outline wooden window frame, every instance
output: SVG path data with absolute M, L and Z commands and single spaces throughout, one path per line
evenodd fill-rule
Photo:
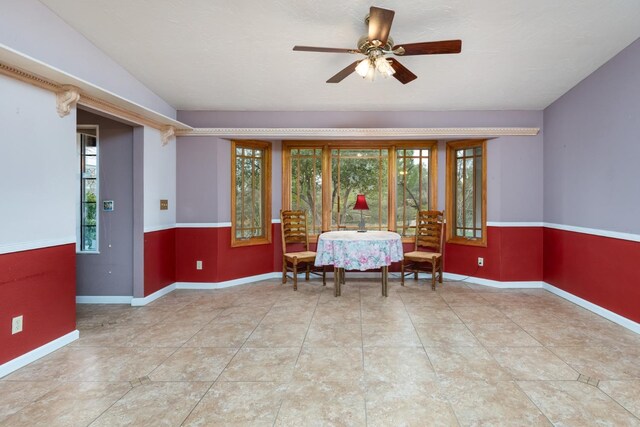
M 462 140 L 460 141 L 449 141 L 446 145 L 446 242 L 451 243 L 465 245 L 487 247 L 487 144 L 487 140 Z M 481 210 L 482 220 L 481 224 L 482 230 L 482 238 L 475 238 L 463 237 L 454 235 L 455 213 L 454 209 L 455 199 L 454 188 L 456 169 L 455 160 L 456 162 L 455 151 L 460 149 L 473 148 L 478 148 L 479 146 L 482 150 L 482 189 Z
M 395 219 L 396 215 L 397 162 L 396 149 L 430 149 L 429 164 L 430 197 L 429 204 L 435 208 L 437 204 L 437 160 L 438 156 L 437 141 L 431 140 L 323 140 L 306 140 L 302 141 L 296 140 L 283 141 L 282 150 L 282 209 L 291 209 L 291 149 L 315 149 L 322 148 L 322 231 L 330 231 L 331 223 L 331 149 L 388 149 L 388 230 L 396 231 Z M 407 236 L 402 238 L 404 242 L 415 242 L 415 236 Z M 310 242 L 316 243 L 318 236 L 310 236 Z
M 231 145 L 231 247 L 237 247 L 266 244 L 270 244 L 272 240 L 271 208 L 272 192 L 272 168 L 271 163 L 272 147 L 270 142 L 251 140 L 232 140 Z M 262 186 L 264 190 L 262 194 L 263 198 L 263 216 L 264 236 L 241 239 L 236 238 L 236 213 L 237 209 L 236 202 L 235 188 L 236 174 L 236 148 L 263 149 L 263 168 L 264 172 L 262 178 L 263 181 Z
M 99 125 L 77 125 L 76 129 L 78 156 L 78 161 L 80 166 L 79 181 L 79 196 L 77 200 L 78 211 L 77 224 L 76 226 L 77 230 L 76 252 L 80 254 L 100 254 L 100 224 L 101 220 L 100 197 L 100 152 L 99 129 Z M 95 220 L 96 250 L 84 249 L 84 228 L 86 227 L 83 214 L 83 205 L 89 202 L 84 201 L 85 193 L 85 182 L 89 179 L 94 179 L 96 184 Z M 96 157 L 96 178 L 84 178 L 83 173 L 86 157 Z M 83 150 L 83 146 L 82 135 L 94 137 L 96 142 L 96 156 L 86 155 Z
M 394 168 L 393 189 L 393 231 L 396 231 L 396 214 L 397 196 L 396 192 L 397 188 L 397 149 L 418 149 L 423 150 L 428 148 L 429 152 L 429 210 L 437 210 L 438 190 L 437 183 L 437 172 L 438 156 L 437 141 L 402 141 L 394 143 L 393 156 Z M 410 236 L 401 236 L 404 243 L 413 243 L 415 240 L 415 235 Z

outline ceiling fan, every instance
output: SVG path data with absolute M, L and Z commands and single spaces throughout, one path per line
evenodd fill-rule
M 365 23 L 368 27 L 368 34 L 360 38 L 357 44 L 357 49 L 332 48 L 305 46 L 294 46 L 293 51 L 300 51 L 338 53 L 361 54 L 367 57 L 352 63 L 329 79 L 326 83 L 338 83 L 354 72 L 365 78 L 372 80 L 377 72 L 386 77 L 393 75 L 400 83 L 407 84 L 418 77 L 410 71 L 394 58 L 387 58 L 386 55 L 393 54 L 397 56 L 444 54 L 456 54 L 461 52 L 462 40 L 452 40 L 403 44 L 395 44 L 389 36 L 390 30 L 395 13 L 394 11 L 371 6 L 369 14 L 365 18 Z

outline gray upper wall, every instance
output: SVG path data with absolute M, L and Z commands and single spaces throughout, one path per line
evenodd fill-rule
M 89 82 L 174 119 L 177 111 L 139 81 L 126 70 L 71 27 L 49 9 L 37 0 L 0 0 L 0 43 L 29 56 Z
M 495 127 L 542 127 L 542 111 L 434 112 L 234 112 L 178 111 L 178 119 L 195 127 L 318 127 Z M 488 148 L 487 182 L 488 222 L 543 222 L 543 181 L 542 172 L 543 150 L 542 131 L 539 135 L 523 137 L 501 137 L 490 141 Z M 198 223 L 229 222 L 231 193 L 230 182 L 230 144 L 228 140 L 211 137 L 177 137 L 177 223 Z M 281 143 L 273 142 L 272 211 L 273 218 L 278 218 L 281 204 Z M 445 196 L 445 144 L 440 142 L 438 168 L 438 206 L 444 210 Z
M 103 212 L 101 203 L 98 203 L 99 224 L 99 254 L 76 254 L 76 281 L 77 295 L 90 296 L 133 296 L 133 171 L 133 127 L 79 109 L 77 113 L 77 123 L 84 125 L 98 125 L 99 142 L 98 143 L 100 202 L 107 200 L 114 200 L 114 210 L 110 212 Z
M 640 39 L 636 41 L 544 110 L 545 135 L 544 140 L 544 221 L 568 225 L 638 234 L 640 230 L 640 169 L 637 164 L 640 157 L 640 145 L 638 141 L 640 133 Z

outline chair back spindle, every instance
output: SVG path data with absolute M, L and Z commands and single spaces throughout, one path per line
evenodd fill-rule
M 282 245 L 283 253 L 286 253 L 286 248 L 288 244 L 304 244 L 304 250 L 308 251 L 309 249 L 306 212 L 302 210 L 282 210 L 281 213 Z
M 416 235 L 415 248 L 416 252 L 420 248 L 428 248 L 437 253 L 442 253 L 443 237 L 443 211 L 419 211 L 416 227 Z

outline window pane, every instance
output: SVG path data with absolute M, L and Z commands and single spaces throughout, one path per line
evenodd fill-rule
M 89 202 L 90 203 L 82 203 L 82 221 L 83 225 L 88 225 L 93 226 L 97 225 L 97 214 L 96 216 L 97 211 L 96 209 L 97 203 L 93 203 Z
M 456 185 L 455 193 L 456 197 L 455 208 L 456 228 L 464 228 L 463 219 L 464 197 L 463 187 L 464 181 L 463 173 L 464 171 L 464 160 L 459 158 L 456 162 L 456 176 L 455 187 Z
M 474 168 L 475 172 L 475 213 L 475 222 L 474 227 L 481 230 L 483 218 L 482 217 L 482 158 L 477 156 L 475 158 L 475 164 Z M 481 237 L 480 235 L 475 237 Z
M 360 220 L 360 211 L 353 210 L 357 194 L 365 194 L 369 210 L 363 212 L 367 229 L 388 229 L 388 150 L 384 149 L 367 150 L 335 149 L 332 152 L 332 229 L 346 228 L 356 229 Z
M 482 146 L 455 150 L 455 159 L 454 164 L 455 170 L 454 201 L 454 210 L 453 214 L 454 222 L 454 235 L 460 237 L 472 239 L 482 238 L 482 225 L 484 221 L 482 214 L 483 183 L 482 182 Z
M 473 158 L 466 158 L 465 163 L 464 192 L 464 228 L 472 228 L 474 221 L 473 222 L 474 206 L 473 200 L 474 192 L 474 179 L 475 175 L 473 169 Z
M 97 234 L 95 226 L 82 226 L 81 231 L 82 237 L 81 250 L 86 251 L 98 251 L 97 244 Z
M 291 208 L 295 210 L 304 210 L 307 214 L 307 225 L 310 234 L 320 234 L 322 226 L 322 149 L 300 149 L 292 151 L 291 160 Z
M 236 176 L 235 183 L 235 202 L 236 214 L 234 219 L 235 223 L 235 238 L 240 240 L 266 236 L 264 224 L 264 175 L 263 171 L 264 159 L 264 149 L 248 147 L 237 147 L 235 163 Z
M 97 135 L 97 129 L 83 129 L 78 131 L 80 134 L 80 185 L 78 197 L 80 201 L 79 227 L 80 231 L 79 242 L 78 246 L 80 251 L 98 251 L 97 230 L 98 220 L 99 220 L 97 207 L 98 197 L 98 144 L 96 136 L 87 134 L 92 132 Z
M 429 167 L 429 149 L 404 149 L 396 151 L 397 162 L 396 166 L 398 175 L 397 177 L 396 208 L 396 229 L 398 233 L 406 236 L 415 234 L 415 227 L 418 211 L 421 210 L 429 209 L 430 184 Z

